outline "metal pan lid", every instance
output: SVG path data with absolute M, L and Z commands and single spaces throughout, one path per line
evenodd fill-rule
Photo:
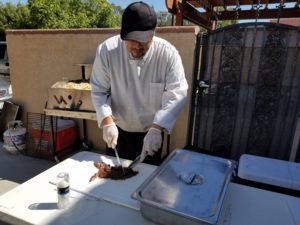
M 152 175 L 139 187 L 133 195 L 134 198 L 141 201 L 146 204 L 152 205 L 168 211 L 201 220 L 215 220 L 218 216 L 224 195 L 233 170 L 233 166 L 230 160 L 181 149 L 179 149 L 172 152 L 162 165 L 156 169 Z

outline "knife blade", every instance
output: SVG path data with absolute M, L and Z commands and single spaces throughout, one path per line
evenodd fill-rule
M 125 176 L 125 172 L 120 160 L 118 153 L 116 148 L 113 148 L 114 151 L 117 159 L 117 161 L 119 165 L 120 166 L 121 166 L 123 173 Z
M 130 169 L 136 166 L 140 161 L 140 159 L 141 155 L 137 156 L 129 165 L 128 168 Z
M 116 148 L 113 148 L 113 149 L 115 153 L 116 159 L 117 157 L 117 161 L 120 167 L 121 165 L 122 167 L 118 153 Z

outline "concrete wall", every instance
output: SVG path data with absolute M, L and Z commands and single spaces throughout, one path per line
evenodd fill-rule
M 103 41 L 109 37 L 119 33 L 119 29 L 76 29 L 72 30 L 7 30 L 6 35 L 8 46 L 13 94 L 13 102 L 22 106 L 22 113 L 21 118 L 26 126 L 26 118 L 27 112 L 42 113 L 44 109 L 48 96 L 48 90 L 51 85 L 65 77 L 69 79 L 81 79 L 81 67 L 75 64 L 87 63 L 92 64 L 94 59 L 96 47 Z M 186 74 L 190 88 L 192 85 L 192 78 L 194 59 L 194 51 L 196 39 L 197 27 L 166 27 L 164 28 L 157 28 L 156 35 L 166 39 L 176 46 L 179 51 L 182 58 Z M 189 104 L 187 104 L 179 119 L 171 136 L 171 140 L 170 149 L 181 148 L 186 144 L 188 124 Z M 97 126 L 96 121 L 87 120 L 87 131 L 88 143 L 92 145 L 96 151 L 101 152 L 105 147 L 102 137 L 102 132 Z M 77 120 L 82 138 L 82 120 Z M 87 75 L 90 76 L 90 69 L 87 69 Z M 188 102 L 190 102 L 190 96 Z

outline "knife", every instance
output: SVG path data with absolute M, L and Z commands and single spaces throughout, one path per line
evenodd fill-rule
M 120 166 L 121 166 L 123 173 L 125 176 L 125 172 L 123 167 L 120 161 L 120 159 L 116 148 L 113 148 L 114 151 L 117 159 L 117 161 L 119 165 Z
M 117 159 L 117 161 L 120 167 L 121 166 L 123 165 L 121 164 L 119 156 L 116 148 L 113 148 L 115 155 Z
M 137 165 L 140 161 L 140 159 L 141 155 L 138 156 L 129 164 L 128 169 L 131 169 Z

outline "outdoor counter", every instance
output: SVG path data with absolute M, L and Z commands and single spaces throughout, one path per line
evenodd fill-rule
M 131 195 L 142 182 L 155 170 L 155 166 L 144 164 L 138 164 L 135 169 L 139 171 L 139 175 L 126 180 L 115 181 L 108 179 L 99 179 L 89 182 L 90 177 L 98 170 L 93 166 L 93 162 L 102 160 L 108 163 L 116 163 L 115 157 L 110 157 L 95 153 L 82 151 L 56 165 L 1 196 L 0 197 L 0 220 L 13 224 L 18 224 L 57 225 L 62 224 L 66 225 L 81 224 L 130 225 L 134 224 L 139 225 L 150 225 L 154 223 L 144 219 L 139 210 L 139 202 L 131 198 Z M 232 183 L 230 183 L 226 194 L 220 216 L 217 225 L 300 225 L 300 199 L 295 197 L 280 194 L 254 188 Z M 64 171 L 70 174 L 71 197 L 69 207 L 65 209 L 57 209 L 57 199 L 56 186 L 48 182 L 55 182 L 55 178 L 58 173 Z M 122 164 L 126 166 L 132 161 L 123 159 Z

